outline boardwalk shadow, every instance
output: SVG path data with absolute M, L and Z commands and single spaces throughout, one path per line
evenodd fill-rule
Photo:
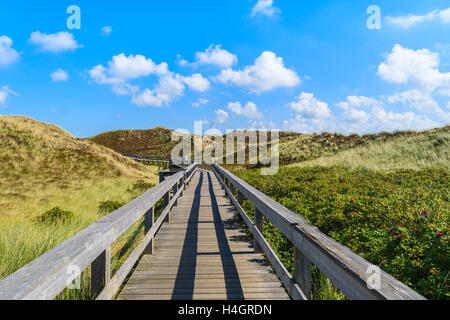
M 201 190 L 203 182 L 203 173 L 200 173 L 199 182 L 196 188 L 187 226 L 186 234 L 180 260 L 177 275 L 172 294 L 173 299 L 179 296 L 183 296 L 183 300 L 192 300 L 194 295 L 195 278 L 197 263 L 198 233 L 199 213 L 201 194 Z
M 245 298 L 241 284 L 237 267 L 234 261 L 232 252 L 228 242 L 225 230 L 225 226 L 235 228 L 234 224 L 224 223 L 221 216 L 214 191 L 211 176 L 211 174 L 208 174 L 209 190 L 211 199 L 212 211 L 214 220 L 216 235 L 222 263 L 222 267 L 224 272 L 225 285 L 228 299 L 235 299 L 242 300 Z

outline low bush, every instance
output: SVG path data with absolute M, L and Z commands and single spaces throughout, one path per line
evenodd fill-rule
M 128 191 L 132 193 L 141 193 L 147 191 L 152 188 L 156 185 L 152 183 L 148 183 L 142 180 L 139 180 L 130 187 L 129 187 Z
M 61 225 L 70 221 L 74 219 L 76 215 L 71 212 L 72 211 L 67 211 L 62 209 L 58 207 L 55 207 L 55 208 L 48 210 L 43 214 L 35 218 L 36 221 L 40 223 L 52 225 Z
M 110 213 L 120 208 L 126 204 L 125 202 L 113 201 L 103 201 L 105 202 L 101 202 L 98 207 L 98 213 L 102 215 L 105 215 Z
M 449 171 L 444 169 L 410 170 L 398 170 L 390 172 L 382 172 L 362 169 L 354 170 L 337 167 L 315 167 L 311 168 L 282 168 L 276 176 L 265 177 L 259 175 L 259 170 L 236 171 L 237 175 L 264 193 L 307 220 L 333 239 L 350 248 L 355 252 L 428 298 L 433 299 L 450 299 L 449 281 L 450 265 L 449 222 L 449 195 L 450 176 Z M 287 268 L 292 271 L 293 247 L 274 226 L 266 221 L 264 233 L 266 238 Z M 245 203 L 246 211 L 252 213 L 251 204 Z

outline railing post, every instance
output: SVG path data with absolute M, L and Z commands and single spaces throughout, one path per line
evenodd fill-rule
M 224 184 L 221 184 L 221 189 L 225 190 L 224 183 L 225 185 L 225 178 L 223 174 L 219 173 L 219 177 L 220 177 Z
M 169 205 L 170 199 L 170 189 L 164 196 L 164 208 L 165 208 Z M 170 222 L 170 212 L 169 212 L 166 217 L 164 221 L 165 222 Z
M 178 191 L 178 183 L 180 182 L 178 182 L 174 185 L 173 190 L 173 197 L 175 197 L 175 196 Z M 178 200 L 176 200 L 174 204 L 174 206 L 178 206 L 177 205 Z
M 235 195 L 235 189 L 234 185 L 231 184 L 230 189 L 231 192 L 234 198 Z
M 153 207 L 148 211 L 146 212 L 145 217 L 145 234 L 147 234 L 153 226 L 154 224 L 154 207 Z M 154 239 L 152 239 L 149 243 L 145 250 L 144 249 L 144 254 L 153 254 L 154 252 Z
M 92 262 L 91 267 L 91 293 L 92 297 L 96 297 L 108 284 L 110 280 L 111 276 L 111 269 L 110 265 L 111 261 L 111 249 L 112 248 L 108 247 Z
M 254 219 L 256 228 L 261 232 L 261 235 L 263 232 L 263 224 L 264 218 L 261 212 L 256 208 L 255 207 L 254 215 Z M 254 247 L 255 253 L 263 253 L 262 247 L 260 246 L 255 237 L 254 243 Z
M 183 188 L 183 190 L 181 194 L 179 195 L 182 196 L 183 196 L 183 194 L 186 189 L 186 178 L 187 174 L 185 170 L 184 173 L 181 183 L 181 184 Z
M 242 193 L 238 190 L 238 202 L 242 207 L 243 201 L 244 203 L 244 198 Z
M 228 189 L 227 177 L 226 179 L 225 175 L 223 179 L 225 187 L 224 189 L 225 191 L 227 187 Z M 227 194 L 226 195 L 227 197 Z
M 295 280 L 307 298 L 310 299 L 311 295 L 311 262 L 302 254 L 298 248 L 294 247 L 294 273 L 293 275 Z

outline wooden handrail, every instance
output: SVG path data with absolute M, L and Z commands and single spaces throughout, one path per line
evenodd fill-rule
M 286 288 L 294 299 L 306 299 L 310 297 L 311 265 L 313 264 L 325 275 L 350 299 L 370 300 L 374 299 L 385 300 L 421 300 L 425 298 L 384 271 L 378 269 L 379 285 L 371 288 L 367 285 L 370 281 L 377 267 L 373 265 L 346 247 L 331 239 L 305 220 L 218 165 L 213 164 L 214 172 L 245 222 L 255 236 L 255 249 L 262 249 L 271 263 Z M 258 220 L 266 218 L 294 245 L 294 276 L 290 275 L 276 256 L 262 235 L 262 223 Z M 252 222 L 241 207 L 243 196 L 255 205 L 255 222 Z M 238 192 L 238 200 L 235 199 L 235 188 Z
M 135 159 L 143 161 L 158 161 L 171 163 L 171 158 L 160 157 L 156 157 L 139 155 L 125 153 L 121 153 L 121 155 L 128 158 Z
M 197 169 L 197 165 L 193 164 L 184 171 L 174 174 L 158 185 L 124 206 L 99 220 L 93 224 L 4 279 L 0 281 L 0 300 L 24 300 L 53 299 L 87 268 L 92 263 L 92 271 L 91 282 L 96 293 L 100 293 L 98 299 L 107 299 L 113 296 L 133 266 L 168 216 L 171 209 L 185 188 L 186 182 L 191 179 Z M 109 280 L 110 254 L 110 245 L 143 216 L 156 205 L 159 200 L 170 192 L 173 187 L 175 192 L 174 196 L 159 218 L 127 260 L 116 273 L 113 278 Z

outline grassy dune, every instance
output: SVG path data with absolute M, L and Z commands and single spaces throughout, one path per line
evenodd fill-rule
M 143 155 L 147 155 L 157 157 L 169 157 L 174 146 L 177 145 L 177 142 L 172 142 L 171 138 L 173 131 L 166 128 L 159 127 L 148 130 L 124 130 L 105 132 L 93 137 L 89 138 L 89 140 L 96 143 L 107 147 L 120 153 L 125 153 Z
M 255 187 L 309 221 L 323 232 L 383 269 L 428 298 L 433 299 L 450 299 L 448 233 L 449 229 L 448 198 L 450 155 L 450 126 L 421 132 L 382 133 L 368 136 L 329 134 L 297 136 L 280 143 L 281 163 L 297 162 L 281 168 L 277 176 L 261 177 L 258 170 L 247 170 L 244 166 L 235 170 L 236 174 Z M 293 253 L 292 246 L 272 224 L 266 222 L 264 234 L 286 267 L 291 271 Z M 343 295 L 315 268 L 313 275 L 314 299 L 342 299 Z M 252 204 L 246 203 L 247 212 L 253 212 Z
M 149 184 L 157 183 L 157 168 L 143 166 L 121 156 L 111 150 L 88 141 L 78 139 L 56 126 L 43 123 L 24 117 L 0 116 L 0 280 L 96 221 L 103 215 L 98 209 L 100 202 L 111 200 L 122 202 L 128 202 L 146 189 L 134 188 L 138 181 L 144 181 Z M 58 224 L 39 223 L 35 218 L 56 207 L 73 212 L 74 218 Z M 118 263 L 126 254 L 122 247 L 129 247 L 128 242 L 142 226 L 138 224 L 114 244 L 113 253 Z
M 359 146 L 341 151 L 331 155 L 320 156 L 316 159 L 301 162 L 290 165 L 297 167 L 326 166 L 342 166 L 352 168 L 363 168 L 377 170 L 412 169 L 417 170 L 431 168 L 441 168 L 448 169 L 450 165 L 450 126 L 432 130 L 407 136 L 399 136 L 386 141 L 382 140 L 375 140 Z

